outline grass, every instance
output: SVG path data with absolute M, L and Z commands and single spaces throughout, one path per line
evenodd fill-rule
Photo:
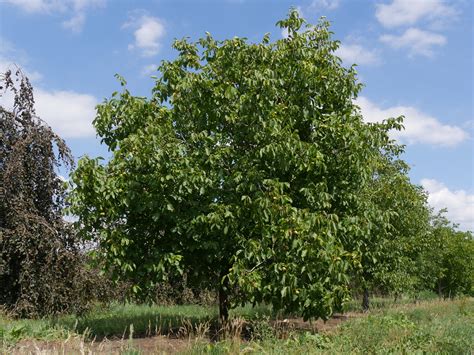
M 465 299 L 454 301 L 441 301 L 425 303 L 418 305 L 408 305 L 371 314 L 364 318 L 355 319 L 343 325 L 337 334 L 330 339 L 330 347 L 343 352 L 366 353 L 402 352 L 406 353 L 425 352 L 451 353 L 460 354 L 474 352 L 474 304 L 472 300 Z
M 397 307 L 401 305 L 409 305 L 421 301 L 434 301 L 438 299 L 438 296 L 434 293 L 427 291 L 416 294 L 410 297 L 406 296 L 402 296 L 396 299 L 393 297 L 370 297 L 370 310 L 377 310 L 390 308 Z M 362 299 L 352 299 L 346 306 L 346 311 L 353 312 L 362 312 Z
M 188 353 L 193 354 L 224 354 L 233 353 L 306 354 L 367 354 L 417 353 L 470 354 L 474 352 L 474 302 L 471 298 L 453 301 L 429 301 L 416 305 L 412 304 L 381 310 L 372 311 L 366 316 L 351 319 L 345 322 L 334 331 L 327 334 L 314 334 L 307 332 L 295 332 L 285 339 L 271 336 L 261 341 L 244 342 L 238 339 L 233 339 L 213 344 L 207 343 L 196 344 Z
M 129 338 L 133 329 L 132 337 L 137 337 L 173 333 L 178 333 L 184 324 L 195 325 L 214 322 L 217 318 L 217 308 L 195 305 L 162 306 L 156 305 L 113 304 L 107 307 L 98 306 L 90 312 L 83 316 L 68 315 L 55 318 L 14 320 L 0 315 L 0 343 L 5 344 L 13 344 L 22 339 L 52 340 L 57 339 L 66 339 L 72 335 L 86 335 L 86 339 L 119 338 Z M 246 319 L 252 319 L 265 315 L 271 316 L 272 312 L 271 308 L 264 306 L 253 307 L 247 306 L 233 309 L 230 314 L 234 317 L 242 317 Z
M 105 310 L 96 309 L 82 317 L 77 318 L 73 316 L 65 317 L 52 321 L 57 325 L 63 328 L 71 329 L 79 333 L 89 330 L 91 335 L 99 338 L 108 337 L 130 337 L 130 325 L 133 323 L 134 335 L 139 337 L 142 336 L 167 333 L 179 328 L 185 321 L 189 321 L 194 324 L 208 322 L 217 316 L 216 310 L 212 307 L 207 307 L 195 305 L 172 306 L 168 306 L 125 304 L 114 304 Z
M 366 315 L 362 315 L 350 319 L 328 333 L 312 333 L 308 331 L 293 330 L 284 334 L 275 330 L 268 320 L 275 315 L 269 307 L 244 307 L 233 310 L 231 314 L 236 320 L 233 331 L 234 337 L 229 340 L 213 343 L 204 334 L 209 334 L 209 326 L 216 320 L 217 308 L 193 305 L 183 306 L 151 306 L 127 304 L 114 304 L 106 308 L 98 307 L 83 317 L 65 316 L 53 319 L 25 320 L 13 320 L 0 316 L 0 353 L 7 352 L 21 340 L 28 341 L 34 339 L 42 341 L 70 342 L 73 338 L 81 347 L 94 340 L 100 342 L 103 337 L 121 339 L 123 344 L 119 353 L 139 354 L 139 350 L 132 345 L 132 338 L 171 332 L 188 338 L 188 342 L 185 352 L 192 354 L 222 354 L 243 352 L 254 353 L 289 354 L 304 354 L 323 353 L 327 354 L 352 353 L 437 353 L 467 354 L 474 352 L 474 299 L 461 299 L 453 301 L 425 301 L 415 305 L 412 300 L 402 300 L 393 305 L 393 301 L 373 299 L 374 309 Z M 253 340 L 245 341 L 234 335 L 240 332 L 244 320 L 252 325 Z

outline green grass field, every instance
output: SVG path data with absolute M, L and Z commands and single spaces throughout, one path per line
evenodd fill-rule
M 86 332 L 89 338 L 118 337 L 130 337 L 130 325 L 133 325 L 133 337 L 140 337 L 159 334 L 167 334 L 171 331 L 178 330 L 184 324 L 214 323 L 217 317 L 217 308 L 195 305 L 168 306 L 125 304 L 114 304 L 107 307 L 99 306 L 84 316 L 78 317 L 72 315 L 46 319 L 16 320 L 0 317 L 0 340 L 5 343 L 32 338 L 42 340 L 65 339 L 72 334 L 82 334 Z M 254 307 L 247 306 L 237 308 L 231 311 L 231 316 L 244 318 L 250 320 L 262 316 L 272 316 L 272 311 L 268 306 Z
M 474 300 L 468 299 L 453 301 L 433 301 L 415 305 L 407 305 L 371 312 L 367 315 L 348 320 L 331 332 L 324 334 L 312 334 L 308 332 L 295 332 L 286 339 L 279 339 L 275 337 L 270 337 L 259 342 L 243 342 L 235 339 L 213 344 L 202 343 L 189 351 L 193 354 L 209 353 L 214 354 L 221 354 L 242 352 L 246 353 L 295 354 L 379 354 L 398 353 L 402 354 L 427 353 L 456 354 L 470 354 L 474 352 Z
M 275 316 L 268 307 L 234 309 L 232 316 L 240 320 L 240 328 L 244 323 L 252 327 L 252 337 L 246 340 L 236 335 L 241 329 L 234 330 L 233 335 L 225 341 L 210 342 L 208 333 L 215 321 L 217 311 L 214 307 L 192 306 L 171 306 L 115 305 L 105 308 L 97 308 L 84 317 L 66 316 L 54 319 L 26 320 L 11 320 L 4 316 L 0 318 L 0 336 L 2 353 L 9 353 L 19 344 L 30 341 L 59 344 L 69 342 L 73 338 L 86 347 L 93 340 L 99 344 L 104 338 L 122 340 L 122 346 L 111 353 L 148 353 L 134 343 L 146 336 L 156 336 L 148 341 L 158 339 L 156 335 L 173 333 L 171 337 L 166 338 L 167 345 L 179 342 L 179 352 L 191 354 L 263 353 L 278 354 L 301 353 L 305 354 L 322 353 L 431 353 L 468 354 L 474 352 L 474 299 L 461 299 L 453 301 L 425 301 L 418 304 L 403 302 L 394 305 L 392 301 L 376 301 L 374 309 L 367 314 L 350 313 L 353 317 L 321 334 L 295 328 L 283 332 L 275 328 L 269 320 Z M 161 351 L 157 344 L 156 351 Z

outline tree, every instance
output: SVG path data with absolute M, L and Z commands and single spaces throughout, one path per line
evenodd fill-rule
M 369 217 L 371 227 L 370 232 L 358 241 L 361 245 L 361 267 L 358 274 L 364 293 L 363 302 L 363 310 L 369 310 L 369 289 L 375 289 L 396 294 L 406 293 L 415 289 L 417 284 L 421 283 L 419 279 L 419 260 L 421 253 L 425 250 L 430 230 L 430 210 L 427 204 L 427 197 L 422 188 L 411 183 L 408 174 L 408 165 L 403 161 L 381 156 L 377 169 L 372 182 L 368 187 L 366 193 L 367 204 L 372 205 L 367 210 L 372 211 L 376 214 Z M 402 150 L 399 146 L 398 155 Z
M 305 317 L 327 317 L 347 300 L 349 269 L 360 257 L 357 249 L 344 249 L 345 241 L 357 239 L 367 231 L 359 221 L 361 192 L 371 180 L 374 164 L 383 150 L 392 150 L 387 131 L 399 124 L 396 119 L 380 124 L 364 124 L 359 109 L 353 103 L 361 87 L 354 67 L 345 68 L 334 54 L 339 42 L 332 40 L 328 22 L 324 20 L 314 26 L 306 24 L 295 10 L 277 24 L 288 31 L 288 37 L 271 43 L 268 33 L 259 44 L 249 43 L 241 37 L 217 42 L 209 33 L 195 44 L 184 38 L 173 43 L 178 55 L 174 61 L 162 61 L 151 98 L 135 97 L 125 88 L 126 80 L 119 78 L 124 89 L 99 106 L 94 124 L 98 134 L 114 155 L 106 164 L 99 159 L 83 158 L 73 176 L 72 212 L 78 215 L 83 237 L 98 241 L 97 254 L 115 276 L 134 280 L 137 293 L 144 292 L 150 285 L 172 273 L 186 272 L 188 282 L 219 290 L 220 318 L 225 320 L 232 304 L 266 302 L 278 309 L 300 313 Z
M 71 166 L 73 162 L 70 152 L 64 141 L 47 125 L 35 115 L 34 107 L 33 90 L 27 78 L 18 70 L 14 76 L 9 70 L 1 78 L 3 92 L 11 91 L 14 97 L 14 103 L 12 112 L 0 106 L 0 286 L 0 303 L 15 315 L 33 317 L 81 309 L 80 296 L 74 292 L 78 283 L 80 259 L 75 236 L 67 223 L 63 220 L 62 209 L 64 205 L 65 187 L 55 170 L 61 163 Z
M 427 247 L 422 255 L 422 259 L 425 272 L 424 283 L 428 288 L 432 289 L 438 293 L 439 297 L 453 297 L 461 294 L 473 296 L 474 292 L 474 240 L 472 232 L 464 232 L 457 230 L 457 225 L 451 223 L 445 216 L 446 211 L 445 209 L 432 216 L 432 227 Z

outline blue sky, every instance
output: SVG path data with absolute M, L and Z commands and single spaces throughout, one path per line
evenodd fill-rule
M 268 31 L 274 40 L 284 36 L 274 23 L 285 17 L 290 7 L 294 7 L 312 24 L 321 16 L 326 16 L 332 23 L 334 38 L 342 41 L 338 54 L 347 66 L 357 62 L 360 79 L 365 85 L 358 102 L 367 121 L 376 121 L 404 113 L 406 130 L 394 136 L 406 145 L 405 159 L 412 168 L 410 174 L 413 182 L 422 185 L 430 193 L 429 202 L 436 210 L 448 206 L 449 217 L 464 229 L 474 230 L 474 208 L 473 19 L 473 2 L 469 0 L 307 0 L 301 1 L 239 0 L 203 1 L 155 0 L 141 1 L 109 0 L 0 0 L 0 67 L 2 71 L 16 63 L 32 78 L 35 89 L 38 114 L 66 139 L 76 157 L 86 154 L 93 156 L 108 154 L 96 138 L 91 123 L 94 116 L 94 106 L 120 87 L 113 75 L 117 72 L 127 79 L 131 91 L 138 95 L 147 95 L 153 83 L 151 76 L 161 60 L 174 58 L 175 52 L 170 48 L 174 39 L 186 36 L 197 39 L 207 31 L 219 39 L 242 36 L 257 42 Z

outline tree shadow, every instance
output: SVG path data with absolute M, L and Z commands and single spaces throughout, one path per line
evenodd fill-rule
M 58 327 L 83 335 L 90 339 L 100 340 L 106 338 L 135 338 L 159 335 L 180 336 L 190 334 L 200 324 L 212 324 L 217 318 L 217 312 L 213 313 L 211 309 L 199 310 L 194 315 L 192 308 L 183 310 L 175 306 L 171 306 L 169 310 L 164 307 L 141 307 L 135 306 L 136 311 L 125 309 L 101 310 L 97 309 L 83 316 L 71 317 L 64 317 L 51 320 L 51 326 Z
M 195 305 L 169 306 L 154 306 L 126 304 L 117 304 L 109 306 L 99 306 L 83 316 L 68 316 L 50 320 L 50 326 L 81 334 L 90 339 L 101 340 L 105 338 L 112 339 L 136 338 L 160 335 L 164 335 L 172 337 L 184 337 L 192 335 L 201 335 L 198 333 L 207 332 L 211 333 L 219 332 L 217 307 L 210 307 Z M 230 312 L 231 318 L 241 318 L 248 321 L 261 318 L 274 319 L 279 315 L 269 307 L 263 305 L 236 307 Z

